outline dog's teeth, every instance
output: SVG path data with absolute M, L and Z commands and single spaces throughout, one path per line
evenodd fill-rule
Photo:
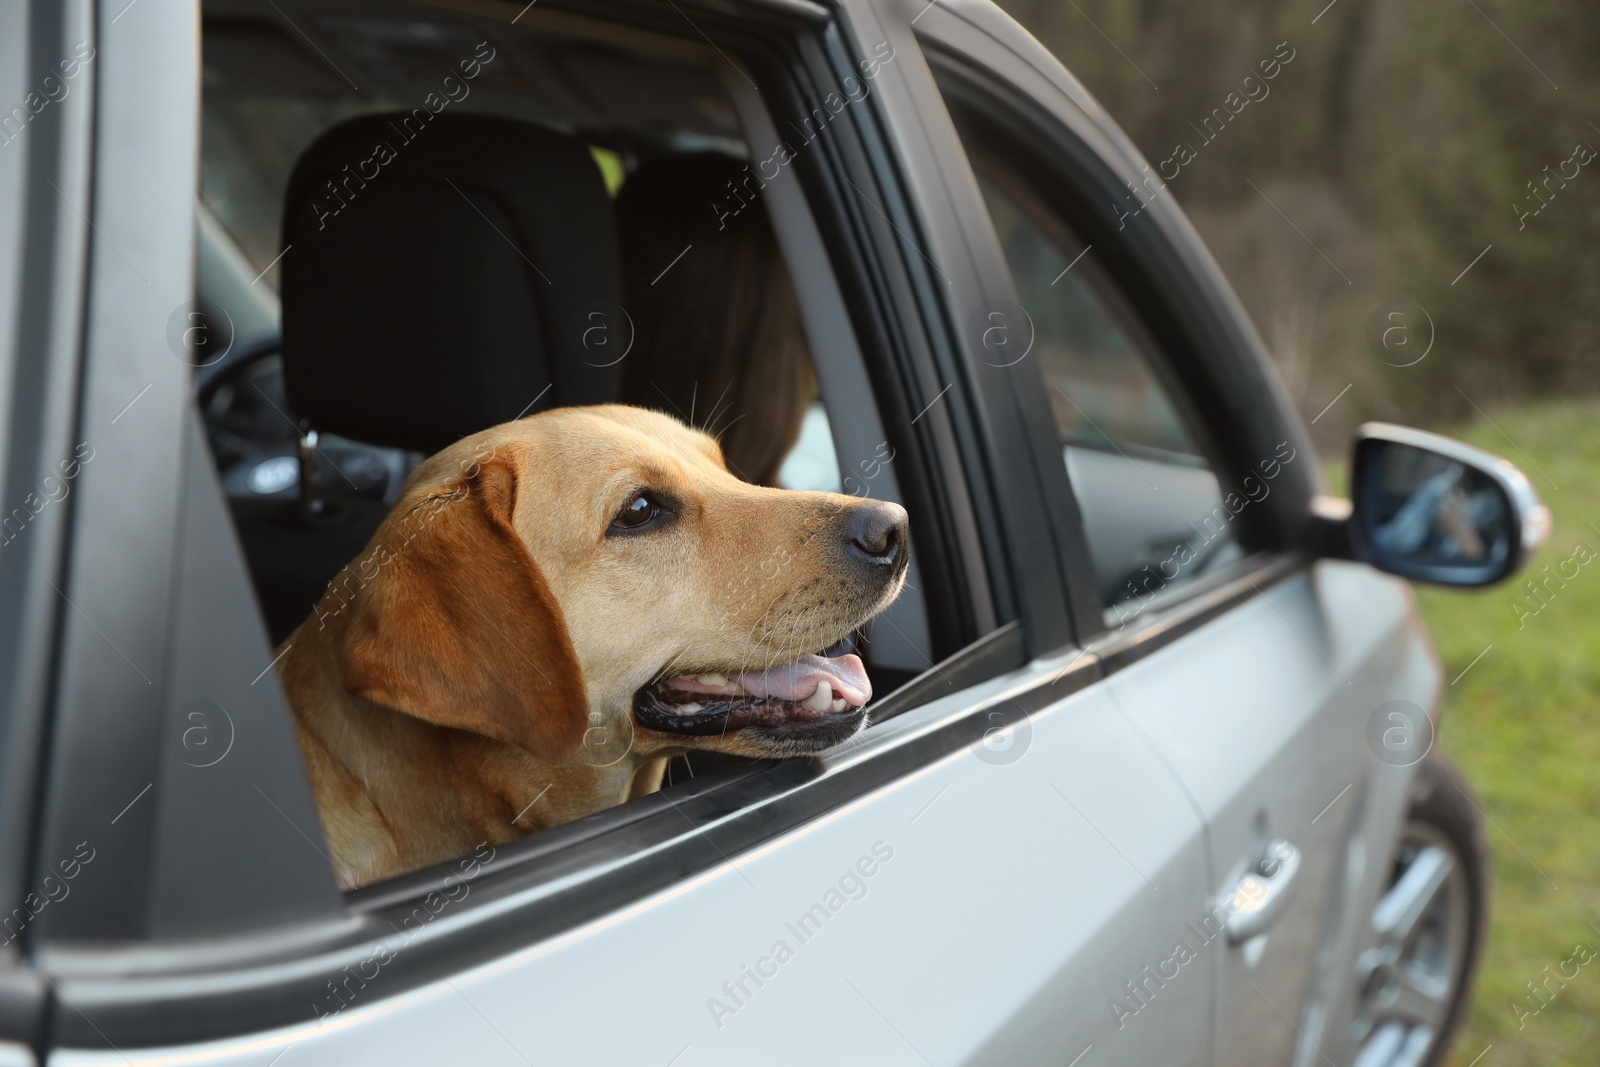
M 835 713 L 844 711 L 847 706 L 846 700 L 842 698 L 838 698 L 832 701 L 831 710 Z
M 831 685 L 827 680 L 818 683 L 816 691 L 803 702 L 802 706 L 809 710 L 817 712 L 827 711 L 831 708 L 833 701 Z
M 729 688 L 729 682 L 725 675 L 718 673 L 710 673 L 697 676 L 697 680 L 702 684 L 708 686 L 713 686 L 721 688 Z
M 700 712 L 704 706 L 700 703 L 696 702 L 677 706 L 676 711 L 679 715 L 692 715 Z

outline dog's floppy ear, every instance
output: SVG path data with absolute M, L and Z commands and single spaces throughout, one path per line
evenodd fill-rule
M 345 684 L 348 691 L 435 724 L 465 730 L 514 744 L 543 760 L 559 763 L 572 757 L 581 746 L 588 721 L 585 681 L 559 606 L 511 521 L 517 490 L 517 472 L 502 458 L 494 456 L 468 466 L 460 483 L 388 518 L 361 565 L 363 584 L 345 639 Z

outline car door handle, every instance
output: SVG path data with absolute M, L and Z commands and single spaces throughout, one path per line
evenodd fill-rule
M 1262 860 L 1243 875 L 1222 903 L 1228 914 L 1226 925 L 1229 942 L 1235 944 L 1248 940 L 1263 932 L 1284 913 L 1292 899 L 1297 887 L 1297 876 L 1302 864 L 1301 851 L 1286 840 L 1279 839 L 1270 842 Z

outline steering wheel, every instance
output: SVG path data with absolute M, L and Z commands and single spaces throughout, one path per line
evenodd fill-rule
M 264 359 L 277 354 L 281 351 L 281 336 L 273 335 L 261 339 L 247 347 L 241 347 L 227 353 L 223 358 L 197 368 L 193 382 L 195 395 L 202 411 L 206 409 L 218 389 L 224 384 L 233 380 Z

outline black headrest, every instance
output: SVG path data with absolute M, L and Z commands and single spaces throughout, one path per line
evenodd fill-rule
M 613 214 L 598 166 L 583 143 L 541 127 L 503 118 L 419 110 L 359 117 L 328 130 L 299 158 L 288 185 L 282 236 L 283 356 L 289 402 L 314 428 L 374 444 L 433 452 L 467 434 L 545 407 L 614 401 L 620 368 L 597 356 L 592 325 L 615 318 L 621 296 Z M 528 406 L 552 382 L 537 406 Z

